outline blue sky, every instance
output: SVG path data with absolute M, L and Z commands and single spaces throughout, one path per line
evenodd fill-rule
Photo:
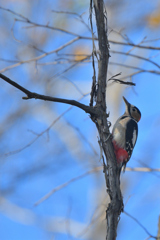
M 0 239 L 6 240 L 73 239 L 97 239 L 97 233 L 100 240 L 105 238 L 105 213 L 107 198 L 104 176 L 102 171 L 95 173 L 74 181 L 55 193 L 48 199 L 35 207 L 35 203 L 54 188 L 98 166 L 102 166 L 99 157 L 98 135 L 95 125 L 83 111 L 74 107 L 58 120 L 55 120 L 70 107 L 59 103 L 44 102 L 39 100 L 31 100 L 25 101 L 20 99 L 25 95 L 2 80 L 1 81 L 0 95 L 2 99 L 0 103 L 1 114 L 0 119 L 1 124 L 0 131 L 1 143 L 0 150 L 0 183 L 1 198 L 0 215 Z M 159 142 L 159 135 L 160 117 L 159 108 L 160 86 L 159 75 L 148 73 L 142 73 L 131 77 L 137 87 L 125 87 L 119 84 L 109 84 L 107 91 L 108 110 L 110 114 L 109 120 L 113 123 L 124 111 L 124 104 L 122 96 L 126 97 L 129 102 L 141 109 L 142 116 L 139 126 L 139 133 L 138 140 L 128 167 L 144 167 L 144 164 L 152 168 L 160 168 L 159 157 L 160 153 Z M 81 52 L 85 49 L 89 55 L 91 48 L 91 42 L 82 40 L 75 43 L 56 54 L 50 55 L 36 63 L 35 62 L 21 65 L 15 68 L 9 69 L 2 73 L 27 88 L 36 92 L 48 95 L 78 100 L 82 95 L 71 82 L 75 84 L 86 96 L 82 99 L 83 103 L 89 104 L 92 75 L 92 66 L 91 62 L 81 64 L 57 77 L 53 77 L 56 73 L 60 73 L 69 67 L 72 63 L 42 65 L 38 63 L 47 63 L 59 60 L 64 62 L 67 58 L 65 54 Z M 7 11 L 0 10 L 2 36 L 0 40 L 1 52 L 0 70 L 14 64 L 3 59 L 18 61 L 33 58 L 61 46 L 75 37 L 48 29 L 37 27 L 29 28 L 27 23 L 18 22 L 14 23 L 15 18 L 19 18 Z M 158 228 L 158 219 L 160 212 L 159 199 L 160 201 L 159 189 L 160 177 L 159 173 L 133 172 L 126 171 L 121 177 L 121 185 L 125 206 L 125 211 L 138 220 L 152 235 L 156 236 Z M 52 9 L 81 13 L 86 12 L 83 17 L 88 25 L 88 3 L 76 1 L 57 1 L 20 1 L 5 1 L 1 6 L 19 13 L 38 23 L 68 29 L 84 36 L 89 34 L 86 28 L 72 16 L 52 13 Z M 110 27 L 117 31 L 124 27 L 123 33 L 127 35 L 134 43 L 139 43 L 146 35 L 148 40 L 159 38 L 159 25 L 155 30 L 147 21 L 147 16 L 152 16 L 158 7 L 157 1 L 150 2 L 146 1 L 144 11 L 132 11 L 129 17 L 128 9 L 134 7 L 124 1 L 123 7 L 117 5 L 113 6 L 108 3 L 108 20 Z M 122 213 L 118 229 L 117 240 L 128 239 L 145 239 L 149 236 L 134 220 Z M 150 63 L 112 53 L 109 61 L 130 65 L 149 70 L 160 70 Z M 135 70 L 115 65 L 109 65 L 108 78 L 120 72 L 122 78 L 134 72 Z M 155 56 L 152 60 L 159 64 L 159 51 L 133 49 L 131 53 L 146 57 Z M 133 48 L 110 44 L 110 50 L 127 51 Z M 125 41 L 117 34 L 112 31 L 109 35 L 109 40 Z M 79 236 L 96 216 L 99 216 L 83 236 Z M 159 41 L 145 43 L 156 47 L 160 46 Z M 138 6 L 144 7 L 144 2 L 140 1 Z M 33 49 L 30 45 L 36 46 L 40 51 Z M 54 121 L 53 125 L 49 130 L 45 131 Z M 98 154 L 94 153 L 93 148 Z

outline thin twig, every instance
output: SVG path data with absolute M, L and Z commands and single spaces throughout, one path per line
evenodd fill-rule
M 129 167 L 126 167 L 126 171 L 130 171 L 141 172 L 160 172 L 160 168 L 153 169 L 148 167 L 137 167 L 133 168 Z
M 146 49 L 155 50 L 160 50 L 160 47 L 146 46 L 141 45 L 137 44 L 129 43 L 121 42 L 110 40 L 109 39 L 109 43 L 120 45 L 131 46 L 138 48 Z
M 46 200 L 50 197 L 56 192 L 62 189 L 67 186 L 71 183 L 76 181 L 89 175 L 90 174 L 97 172 L 101 170 L 101 167 L 97 167 L 92 169 L 88 171 L 87 171 L 84 173 L 78 176 L 73 178 L 66 182 L 53 189 L 39 200 L 33 205 L 36 206 L 40 204 Z
M 67 113 L 74 107 L 72 106 L 71 106 L 68 108 L 53 121 L 46 129 L 39 134 L 37 134 L 37 136 L 29 142 L 29 143 L 22 147 L 13 151 L 8 152 L 2 155 L 4 158 L 4 156 L 7 157 L 11 155 L 16 154 L 31 146 L 35 141 L 36 143 L 36 140 L 44 134 L 48 132 L 49 132 L 49 131 L 53 125 L 57 122 Z M 79 101 L 83 99 L 86 95 L 89 95 L 87 94 L 85 95 L 77 100 L 79 100 Z M 1 154 L 0 156 L 1 158 Z
M 129 82 L 118 79 L 112 78 L 111 77 L 108 81 L 114 80 L 112 81 L 119 82 L 121 84 L 133 86 L 136 86 L 136 84 L 132 82 Z
M 89 141 L 81 131 L 78 127 L 74 126 L 72 125 L 74 124 L 69 123 L 71 122 L 66 121 L 68 125 L 77 131 L 81 137 L 89 146 L 97 157 L 99 155 L 94 147 L 90 141 L 89 143 Z
M 150 232 L 146 229 L 148 228 L 146 228 L 135 218 L 131 215 L 125 211 L 124 210 L 124 214 L 125 214 L 135 221 L 146 233 L 146 234 L 155 239 L 157 239 L 157 237 L 156 237 L 149 233 Z
M 160 68 L 160 65 L 153 61 L 147 58 L 134 54 L 133 54 L 126 52 L 116 51 L 112 50 L 109 52 L 116 54 L 124 55 L 136 58 L 149 62 L 159 68 Z
M 53 50 L 49 52 L 47 52 L 39 56 L 26 60 L 21 61 L 17 63 L 6 67 L 0 70 L 0 73 L 4 72 L 8 70 L 19 66 L 26 63 L 35 62 L 51 54 L 56 53 L 68 46 L 77 41 L 78 39 L 79 41 L 79 37 L 77 37 L 73 39 L 59 47 L 54 50 Z
M 120 63 L 111 62 L 108 64 L 112 65 L 116 65 L 121 66 L 127 68 L 138 70 L 142 72 L 146 72 L 155 74 L 160 75 L 160 71 L 152 70 L 148 70 L 137 67 L 135 67 L 133 66 Z

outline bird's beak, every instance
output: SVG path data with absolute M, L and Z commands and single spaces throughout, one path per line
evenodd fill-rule
M 131 105 L 126 99 L 123 95 L 123 99 L 126 105 L 127 106 Z

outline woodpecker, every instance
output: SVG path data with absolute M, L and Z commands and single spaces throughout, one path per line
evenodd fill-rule
M 118 165 L 119 166 L 121 172 L 122 166 L 124 171 L 127 163 L 131 157 L 132 153 L 133 150 L 137 140 L 138 132 L 138 124 L 136 124 L 140 121 L 141 117 L 141 113 L 140 110 L 136 107 L 132 105 L 123 97 L 124 102 L 126 107 L 125 112 L 121 117 L 117 119 L 116 123 L 114 124 L 112 134 L 113 138 L 112 140 Z

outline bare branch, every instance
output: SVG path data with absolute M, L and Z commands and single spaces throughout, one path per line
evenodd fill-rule
M 121 42 L 110 40 L 109 39 L 109 43 L 120 45 L 131 46 L 138 48 L 146 49 L 155 50 L 160 50 L 160 47 L 146 46 L 136 44 L 130 43 Z
M 130 171 L 141 172 L 160 172 L 160 169 L 158 168 L 155 169 L 147 167 L 137 167 L 133 168 L 129 167 L 126 167 L 126 171 Z
M 146 228 L 135 218 L 131 215 L 125 211 L 123 212 L 132 219 L 145 231 L 147 235 L 150 235 L 148 236 L 154 239 L 158 239 L 158 238 L 150 234 Z
M 31 27 L 38 27 L 47 28 L 53 30 L 59 31 L 62 32 L 75 36 L 79 36 L 79 35 L 72 32 L 68 31 L 67 30 L 54 27 L 50 26 L 47 24 L 48 25 L 39 24 L 30 20 L 21 14 L 15 12 L 9 9 L 8 9 L 1 7 L 0 8 L 1 9 L 5 11 L 7 11 L 13 14 L 18 17 L 20 17 L 20 19 L 15 19 L 15 21 L 22 22 L 34 25 Z
M 89 143 L 89 141 L 85 136 L 80 130 L 78 127 L 72 125 L 70 122 L 66 121 L 69 126 L 70 126 L 78 132 L 81 137 L 89 146 L 92 150 L 94 154 L 94 155 L 98 156 L 99 155 L 94 147 L 90 141 Z
M 94 168 L 86 172 L 81 175 L 77 176 L 78 177 L 72 178 L 72 179 L 53 189 L 47 194 L 35 203 L 34 206 L 36 206 L 45 201 L 46 200 L 56 192 L 67 186 L 71 183 L 76 181 L 89 175 L 90 174 L 100 171 L 103 168 L 101 167 L 98 167 Z
M 160 75 L 160 71 L 152 70 L 148 70 L 137 67 L 135 67 L 133 66 L 120 63 L 111 62 L 108 64 L 122 66 L 123 67 L 133 69 L 138 70 L 142 72 L 146 72 L 155 74 Z
M 119 73 L 111 77 L 108 81 L 114 80 L 112 81 L 119 82 L 121 84 L 129 85 L 133 86 L 137 85 L 135 83 L 129 82 L 124 81 L 116 78 L 114 77 L 121 75 L 121 73 Z
M 147 58 L 137 55 L 126 52 L 123 52 L 111 50 L 110 52 L 115 54 L 119 54 L 128 56 L 136 58 L 149 62 L 159 68 L 160 68 L 160 65 L 153 61 Z
M 53 13 L 62 14 L 74 15 L 78 17 L 81 16 L 79 14 L 75 12 L 63 11 L 52 10 Z
M 73 106 L 75 106 L 83 110 L 87 113 L 91 114 L 92 115 L 97 115 L 98 113 L 97 109 L 96 109 L 92 107 L 87 106 L 74 100 L 70 100 L 59 98 L 52 97 L 39 94 L 32 92 L 23 87 L 15 82 L 8 78 L 4 75 L 0 73 L 0 78 L 1 78 L 10 84 L 26 94 L 27 96 L 22 98 L 25 100 L 31 99 L 33 98 L 48 101 L 50 101 L 62 103 L 69 104 Z
M 39 56 L 35 57 L 31 59 L 21 61 L 15 64 L 9 66 L 0 70 L 0 73 L 5 72 L 5 71 L 19 66 L 25 63 L 35 62 L 51 54 L 56 53 L 68 46 L 80 39 L 81 38 L 77 37 L 64 44 L 56 49 L 49 52 L 47 52 Z
M 15 21 L 20 22 L 31 24 L 33 26 L 25 27 L 26 28 L 33 28 L 38 27 L 47 28 L 55 31 L 59 31 L 64 33 L 78 37 L 79 37 L 79 34 L 74 33 L 64 29 L 54 27 L 47 25 L 49 24 L 45 25 L 41 24 L 33 22 L 33 21 L 28 20 L 28 21 L 20 19 L 15 19 Z
M 73 108 L 73 106 L 71 106 L 67 109 L 61 114 L 51 123 L 49 127 L 48 127 L 43 131 L 39 134 L 27 144 L 24 146 L 20 148 L 13 151 L 11 151 L 7 153 L 4 154 L 3 157 L 5 156 L 6 157 L 11 155 L 16 154 L 31 146 L 35 141 L 45 133 L 47 133 L 56 122 L 60 120 L 59 119 L 63 116 Z

